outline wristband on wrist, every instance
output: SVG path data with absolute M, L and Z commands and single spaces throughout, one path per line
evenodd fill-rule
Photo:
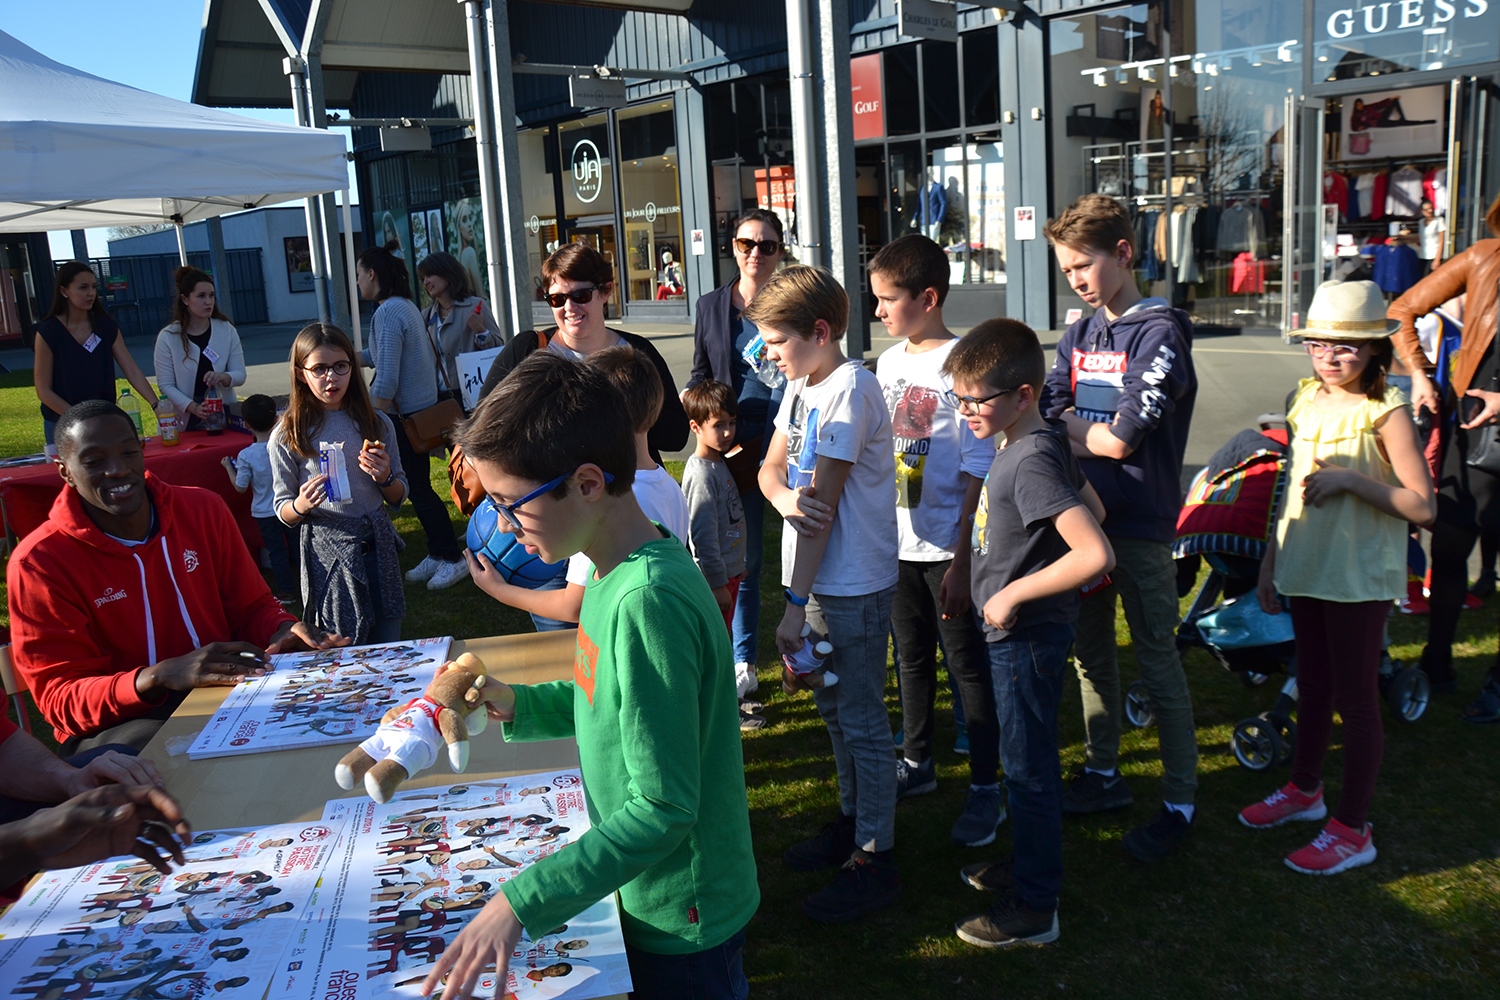
M 391 471 L 383 482 L 378 483 L 379 488 L 384 489 L 392 485 L 396 482 L 396 477 L 393 470 Z
M 798 607 L 805 607 L 809 604 L 810 596 L 806 597 L 798 597 L 789 587 L 784 589 L 784 595 L 787 602 Z

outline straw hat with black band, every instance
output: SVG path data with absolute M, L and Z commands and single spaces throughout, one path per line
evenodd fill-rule
M 1307 313 L 1305 327 L 1290 332 L 1288 336 L 1298 338 L 1324 338 L 1341 341 L 1376 340 L 1388 337 L 1400 329 L 1400 323 L 1386 318 L 1387 304 L 1379 287 L 1372 281 L 1326 281 L 1317 288 Z

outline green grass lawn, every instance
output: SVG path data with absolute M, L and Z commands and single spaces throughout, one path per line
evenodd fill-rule
M 829 874 L 791 874 L 779 862 L 786 846 L 817 831 L 838 807 L 828 737 L 808 695 L 782 695 L 772 661 L 774 628 L 780 608 L 778 531 L 773 527 L 766 541 L 759 673 L 769 726 L 745 737 L 745 762 L 763 902 L 749 929 L 746 962 L 755 997 L 863 998 L 1172 997 L 1493 997 L 1500 991 L 1500 727 L 1469 727 L 1456 717 L 1496 654 L 1496 597 L 1463 617 L 1456 654 L 1461 695 L 1439 699 L 1414 726 L 1387 720 L 1387 750 L 1372 812 L 1380 858 L 1369 867 L 1326 880 L 1296 875 L 1280 859 L 1312 837 L 1317 827 L 1303 824 L 1261 833 L 1238 824 L 1235 811 L 1287 781 L 1286 767 L 1258 776 L 1240 768 L 1226 749 L 1234 723 L 1270 707 L 1275 685 L 1249 690 L 1200 651 L 1189 651 L 1184 664 L 1193 689 L 1201 753 L 1198 817 L 1191 839 L 1178 855 L 1151 868 L 1130 860 L 1119 845 L 1123 833 L 1155 812 L 1160 767 L 1154 730 L 1127 730 L 1120 763 L 1138 799 L 1132 810 L 1066 824 L 1060 942 L 1044 949 L 995 954 L 968 947 L 951 935 L 952 921 L 985 907 L 985 897 L 959 883 L 958 868 L 1007 849 L 1009 825 L 991 848 L 961 849 L 947 840 L 967 788 L 966 762 L 950 752 L 955 732 L 946 688 L 939 694 L 938 792 L 899 804 L 896 853 L 905 886 L 900 905 L 851 926 L 823 927 L 801 917 L 800 900 L 826 883 Z M 466 637 L 531 631 L 529 617 L 497 604 L 466 583 L 438 593 L 410 587 L 404 635 Z M 0 454 L 34 452 L 17 420 L 30 420 L 41 443 L 34 395 L 20 388 L 0 390 Z M 1083 734 L 1076 679 L 1069 679 L 1063 702 L 1061 741 L 1065 769 L 1081 763 Z M 1394 655 L 1411 660 L 1421 648 L 1426 621 L 1397 616 L 1391 622 Z M 423 534 L 409 507 L 395 522 L 407 545 L 402 564 L 410 568 L 426 554 Z M 1341 758 L 1337 729 L 1324 773 L 1336 798 Z M 1120 664 L 1126 684 L 1136 676 L 1123 620 Z M 893 726 L 900 715 L 893 682 L 887 691 Z M 446 496 L 445 472 L 433 462 L 433 484 Z

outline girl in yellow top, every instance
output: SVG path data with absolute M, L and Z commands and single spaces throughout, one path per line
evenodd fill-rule
M 1374 861 L 1376 853 L 1367 816 L 1384 745 L 1377 680 L 1385 623 L 1394 600 L 1405 592 L 1407 523 L 1429 524 L 1435 515 L 1434 490 L 1405 398 L 1384 379 L 1393 354 L 1383 298 L 1373 282 L 1326 282 L 1317 290 L 1302 337 L 1316 377 L 1301 381 L 1286 415 L 1291 439 L 1287 484 L 1274 540 L 1261 566 L 1258 600 L 1268 614 L 1282 613 L 1279 594 L 1289 597 L 1296 639 L 1299 700 L 1295 754 L 1291 783 L 1240 813 L 1242 824 L 1264 829 L 1295 820 L 1321 820 L 1327 815 L 1320 775 L 1336 709 L 1343 720 L 1345 754 L 1342 796 L 1333 817 L 1313 842 L 1285 858 L 1289 867 L 1306 874 L 1330 875 Z

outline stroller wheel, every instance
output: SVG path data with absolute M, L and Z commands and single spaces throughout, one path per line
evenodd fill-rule
M 1295 722 L 1287 715 L 1281 712 L 1273 710 L 1262 714 L 1262 718 L 1274 727 L 1282 743 L 1282 751 L 1276 762 L 1278 766 L 1290 762 L 1294 754 L 1297 728 Z
M 1240 678 L 1245 687 L 1254 688 L 1264 685 L 1270 679 L 1270 675 L 1255 672 L 1248 670 L 1240 671 Z
M 1258 772 L 1268 770 L 1280 761 L 1284 752 L 1283 743 L 1276 727 L 1265 719 L 1254 717 L 1240 721 L 1236 726 L 1231 737 L 1231 749 L 1236 759 L 1243 768 Z
M 1399 721 L 1410 723 L 1417 721 L 1424 714 L 1430 699 L 1430 684 L 1426 674 L 1418 668 L 1403 668 L 1394 673 L 1384 692 L 1387 701 Z
M 1154 721 L 1154 710 L 1143 681 L 1137 680 L 1130 685 L 1125 696 L 1124 713 L 1129 722 L 1138 729 L 1150 726 Z

